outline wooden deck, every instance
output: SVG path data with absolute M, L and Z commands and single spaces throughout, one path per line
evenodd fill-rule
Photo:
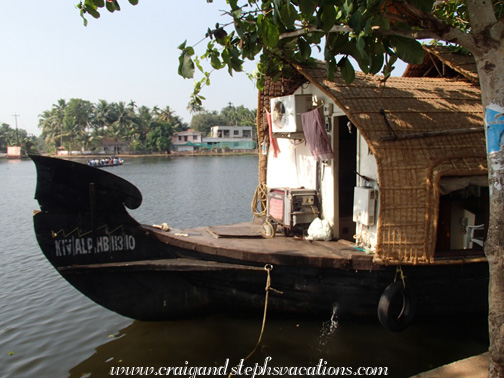
M 163 231 L 151 226 L 142 226 L 160 240 L 171 245 L 207 254 L 260 264 L 265 264 L 297 266 L 307 266 L 319 268 L 368 269 L 380 269 L 379 265 L 373 263 L 373 257 L 355 248 L 353 243 L 344 240 L 334 241 L 312 241 L 290 237 L 286 237 L 282 234 L 278 234 L 273 238 L 263 238 L 259 231 L 261 224 L 252 222 L 233 225 L 205 227 L 190 229 Z

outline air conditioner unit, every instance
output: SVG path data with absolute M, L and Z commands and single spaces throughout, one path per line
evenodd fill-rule
M 313 106 L 312 94 L 306 94 L 304 95 L 293 95 L 273 98 L 270 100 L 272 124 L 272 131 L 275 137 L 280 138 L 302 138 L 303 129 L 302 128 L 301 114 L 312 110 Z
M 375 224 L 375 211 L 377 195 L 377 190 L 367 187 L 354 187 L 354 198 L 353 217 L 353 221 L 365 225 L 369 226 Z

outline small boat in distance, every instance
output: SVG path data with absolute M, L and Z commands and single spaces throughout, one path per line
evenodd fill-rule
M 100 168 L 104 168 L 108 167 L 119 166 L 123 164 L 124 160 L 120 158 L 114 157 L 116 156 L 111 156 L 110 158 L 100 159 L 95 159 L 89 160 L 87 164 L 90 166 Z

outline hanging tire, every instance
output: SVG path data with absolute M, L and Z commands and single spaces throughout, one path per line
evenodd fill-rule
M 378 306 L 378 319 L 383 326 L 391 331 L 401 331 L 408 327 L 412 322 L 417 310 L 417 297 L 415 292 L 412 287 L 408 286 L 405 287 L 402 281 L 397 281 L 388 285 L 381 296 Z

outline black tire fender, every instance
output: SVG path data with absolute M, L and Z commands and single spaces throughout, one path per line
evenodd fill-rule
M 391 283 L 387 286 L 380 298 L 378 306 L 378 319 L 383 326 L 391 331 L 397 332 L 405 329 L 411 324 L 416 314 L 418 305 L 417 298 L 415 291 L 410 285 L 405 285 L 402 280 Z

